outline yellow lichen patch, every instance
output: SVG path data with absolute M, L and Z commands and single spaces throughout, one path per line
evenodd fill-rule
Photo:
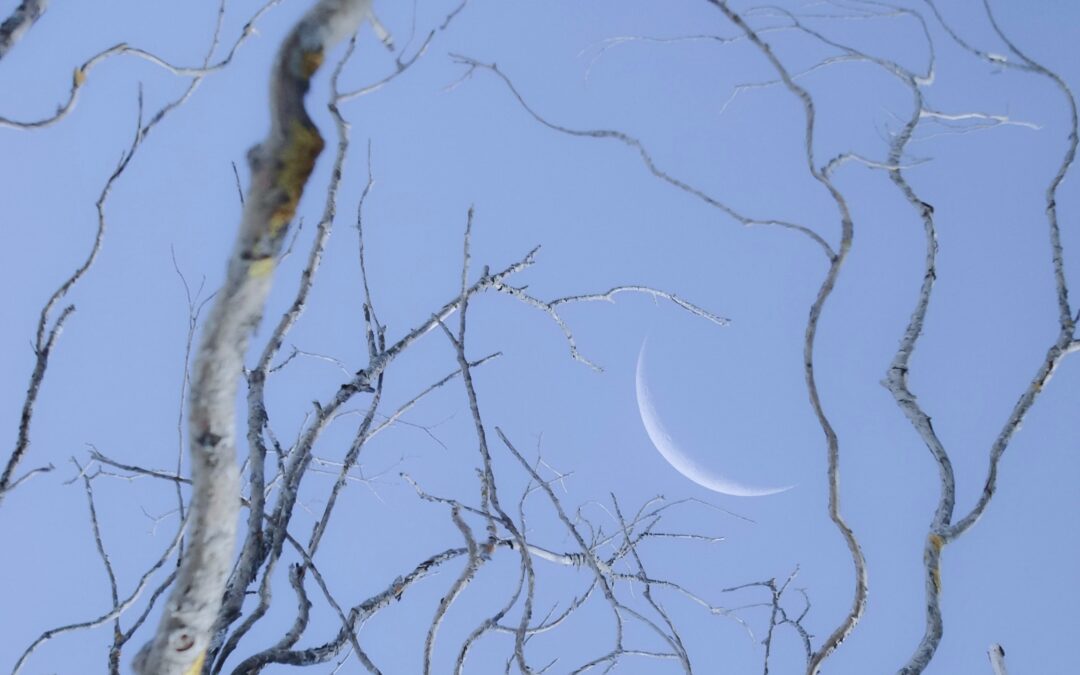
M 324 53 L 320 50 L 316 51 L 304 52 L 301 57 L 301 67 L 303 77 L 310 78 L 321 66 L 324 60 Z
M 269 232 L 272 237 L 276 236 L 287 226 L 295 212 L 296 204 L 291 202 L 283 204 L 279 207 L 271 214 L 269 222 Z
M 199 675 L 202 670 L 206 655 L 205 649 L 188 670 L 186 670 L 184 675 Z
M 306 183 L 313 169 L 316 160 L 325 145 L 316 127 L 303 124 L 300 120 L 292 120 L 290 124 L 285 147 L 280 154 L 281 170 L 277 179 L 277 186 L 286 194 L 287 200 L 276 209 L 271 218 L 271 235 L 275 235 L 292 219 Z
M 933 566 L 931 570 L 931 579 L 936 593 L 940 593 L 942 585 L 941 580 L 940 563 L 940 559 L 933 560 Z M 929 536 L 930 545 L 934 548 L 936 554 L 940 555 L 941 550 L 944 545 L 944 539 L 939 535 L 934 533 Z
M 255 261 L 250 265 L 248 275 L 253 278 L 268 276 L 274 271 L 275 265 L 275 260 L 272 256 Z
M 75 69 L 73 73 L 73 84 L 76 88 L 81 86 L 85 82 L 86 78 L 86 74 L 82 67 Z

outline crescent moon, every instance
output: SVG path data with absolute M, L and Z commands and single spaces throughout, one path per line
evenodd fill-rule
M 709 470 L 683 451 L 674 441 L 658 416 L 644 373 L 644 361 L 647 339 L 639 351 L 636 369 L 636 395 L 639 412 L 642 422 L 651 441 L 664 459 L 677 471 L 685 477 L 701 486 L 713 491 L 731 496 L 746 497 L 766 496 L 783 492 L 794 486 L 774 487 L 760 487 L 747 485 Z

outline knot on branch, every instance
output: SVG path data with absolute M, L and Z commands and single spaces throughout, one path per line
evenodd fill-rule
M 216 447 L 223 437 L 220 435 L 216 434 L 209 430 L 205 430 L 197 439 L 197 443 L 204 448 L 212 448 Z
M 370 382 L 366 369 L 361 369 L 355 373 L 355 378 L 351 381 L 342 385 L 340 389 L 344 392 L 351 393 L 356 393 L 360 392 L 369 393 L 374 393 L 375 389 Z

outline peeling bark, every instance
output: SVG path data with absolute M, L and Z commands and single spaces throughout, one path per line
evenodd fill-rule
M 236 459 L 236 396 L 249 336 L 261 318 L 278 254 L 306 183 L 325 143 L 304 108 L 304 97 L 327 49 L 355 30 L 370 13 L 370 0 L 320 0 L 289 33 L 280 49 L 272 73 L 271 102 L 272 124 L 267 138 L 248 153 L 252 177 L 237 242 L 228 264 L 227 277 L 209 316 L 193 368 L 189 406 L 189 427 L 193 485 L 188 547 L 155 636 L 137 655 L 132 668 L 142 675 L 177 675 L 199 671 L 221 606 L 224 589 L 234 556 L 240 498 L 239 470 Z

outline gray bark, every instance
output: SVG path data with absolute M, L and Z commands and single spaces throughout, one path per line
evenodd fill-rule
M 4 56 L 44 13 L 50 0 L 23 0 L 15 10 L 0 26 L 0 60 Z
M 189 407 L 189 426 L 193 487 L 187 548 L 177 578 L 154 638 L 137 655 L 132 668 L 142 675 L 177 675 L 200 672 L 219 610 L 234 555 L 240 497 L 239 472 L 236 459 L 236 396 L 249 336 L 261 318 L 278 255 L 306 182 L 325 143 L 304 108 L 304 96 L 327 51 L 341 38 L 353 32 L 370 13 L 370 0 L 320 0 L 295 26 L 280 48 L 272 74 L 271 102 L 272 124 L 268 137 L 249 152 L 252 179 L 235 248 L 229 261 L 226 279 L 207 321 L 193 368 Z

